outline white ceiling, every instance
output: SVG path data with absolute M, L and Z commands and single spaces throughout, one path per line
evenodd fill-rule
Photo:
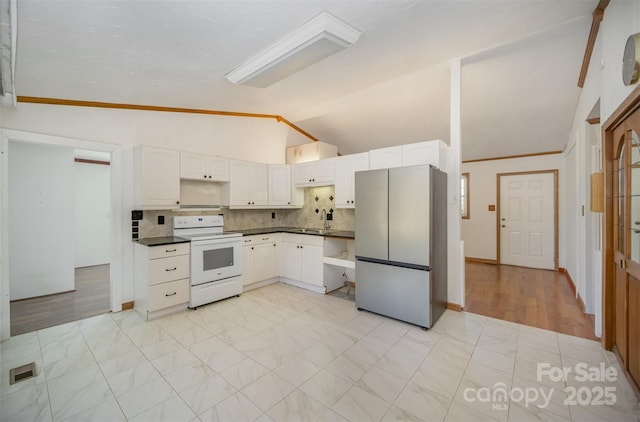
M 340 153 L 359 152 L 378 147 L 438 138 L 449 142 L 449 61 L 462 59 L 462 159 L 471 159 L 561 150 L 567 142 L 579 94 L 577 80 L 591 22 L 591 14 L 598 0 L 431 1 L 367 0 L 346 1 L 82 0 L 19 0 L 18 5 L 18 35 L 15 85 L 16 95 L 275 114 L 283 116 L 321 140 L 338 146 Z M 358 43 L 269 87 L 261 88 L 235 85 L 225 80 L 224 75 L 325 9 L 363 32 Z

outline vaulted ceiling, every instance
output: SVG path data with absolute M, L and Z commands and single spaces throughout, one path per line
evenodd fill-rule
M 273 114 L 281 115 L 324 142 L 335 144 L 343 154 L 420 140 L 441 139 L 449 143 L 449 61 L 462 60 L 462 159 L 471 159 L 562 150 L 567 142 L 579 94 L 577 81 L 596 1 L 528 0 L 507 1 L 363 0 L 348 1 L 88 0 L 19 0 L 17 9 L 18 23 L 15 87 L 16 95 Z M 363 32 L 358 43 L 268 87 L 260 88 L 231 84 L 224 75 L 324 10 L 330 12 Z

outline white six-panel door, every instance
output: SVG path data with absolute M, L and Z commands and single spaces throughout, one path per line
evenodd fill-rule
M 555 239 L 555 173 L 551 172 L 535 173 L 500 176 L 500 214 L 499 219 L 500 241 L 500 263 L 510 265 L 544 269 L 555 269 L 556 244 Z

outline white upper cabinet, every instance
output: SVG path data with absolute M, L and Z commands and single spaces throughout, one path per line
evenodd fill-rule
M 335 162 L 336 158 L 331 158 L 303 163 L 293 164 L 294 184 L 299 187 L 310 186 L 318 186 L 333 185 L 335 182 Z
M 393 146 L 395 147 L 390 147 L 372 150 L 369 153 L 369 169 L 379 169 L 401 167 L 402 165 L 402 146 Z
M 370 169 L 394 168 L 395 167 L 429 164 L 446 172 L 446 153 L 447 145 L 440 140 L 434 140 L 372 150 L 369 153 L 370 163 Z
M 229 160 L 225 158 L 201 154 L 186 152 L 180 152 L 180 178 L 185 179 L 208 181 L 219 181 L 224 182 L 229 181 Z
M 281 207 L 299 207 L 303 205 L 304 197 L 303 189 L 295 188 L 292 182 L 291 175 L 291 165 L 282 164 L 280 165 L 269 165 L 269 192 L 268 197 L 270 206 Z
M 266 164 L 256 163 L 242 161 L 230 160 L 230 197 L 229 206 L 235 208 L 244 208 L 263 207 L 268 205 L 268 168 Z
M 307 186 L 312 183 L 313 173 L 313 162 L 307 162 L 303 163 L 298 163 L 293 165 L 293 180 L 295 185 L 300 186 Z
M 178 208 L 180 200 L 180 151 L 146 146 L 139 146 L 134 149 L 134 165 L 135 207 L 139 209 L 169 209 Z
M 429 141 L 403 145 L 402 148 L 402 165 L 407 166 L 423 164 L 429 164 L 446 172 L 446 152 L 447 146 L 442 140 L 432 140 L 434 141 Z
M 336 158 L 335 165 L 335 204 L 337 208 L 355 208 L 355 172 L 369 170 L 369 153 L 363 153 L 348 155 Z

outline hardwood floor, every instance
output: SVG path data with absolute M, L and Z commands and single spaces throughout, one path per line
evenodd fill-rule
M 465 267 L 466 275 L 466 302 L 465 311 L 491 317 L 590 339 L 598 339 L 594 333 L 594 320 L 592 315 L 584 314 L 565 275 L 559 272 L 501 265 L 467 262 Z
M 80 268 L 76 268 L 75 273 L 76 290 L 71 292 L 15 301 L 10 302 L 11 328 L 11 336 L 25 333 L 105 313 L 110 312 L 110 295 L 109 276 L 110 266 L 107 264 Z

